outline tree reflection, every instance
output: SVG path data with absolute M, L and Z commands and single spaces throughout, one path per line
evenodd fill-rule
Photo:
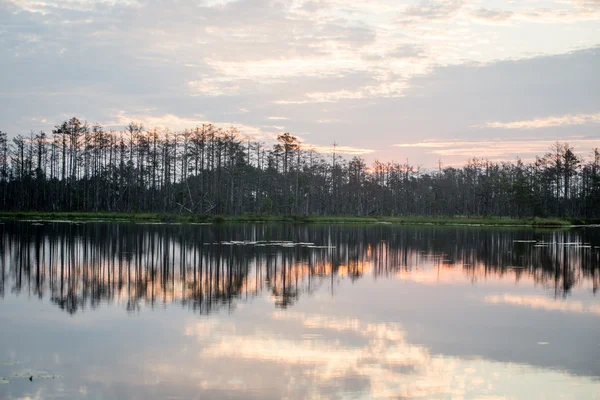
M 364 226 L 351 227 L 343 226 L 246 225 L 240 226 L 150 225 L 96 223 L 84 224 L 7 222 L 0 226 L 0 297 L 8 288 L 15 293 L 25 293 L 42 298 L 49 296 L 54 304 L 72 314 L 89 307 L 94 309 L 104 302 L 122 302 L 130 312 L 173 302 L 200 313 L 208 313 L 221 309 L 233 309 L 238 301 L 245 301 L 260 294 L 268 294 L 277 307 L 288 308 L 304 295 L 324 285 L 330 285 L 332 292 L 339 279 L 359 279 L 367 274 L 379 278 L 421 272 L 439 280 L 449 270 L 459 270 L 473 282 L 493 278 L 520 280 L 529 279 L 546 288 L 552 296 L 565 296 L 576 286 L 589 285 L 595 295 L 599 285 L 600 237 L 596 230 L 553 231 L 471 228 Z

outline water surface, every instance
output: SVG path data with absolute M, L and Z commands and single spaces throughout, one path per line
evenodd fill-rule
M 0 228 L 0 398 L 83 398 L 100 399 L 131 398 L 258 398 L 555 399 L 600 399 L 600 301 L 597 292 L 600 281 L 600 230 L 582 229 L 564 231 L 469 227 L 401 227 L 385 225 L 328 226 L 260 225 L 163 225 L 159 224 L 6 222 Z

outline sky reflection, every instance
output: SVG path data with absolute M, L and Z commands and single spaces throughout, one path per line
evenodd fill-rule
M 203 327 L 188 328 L 204 347 L 198 356 L 202 364 L 225 361 L 231 365 L 278 365 L 279 373 L 272 377 L 281 396 L 294 396 L 299 385 L 306 388 L 308 395 L 316 397 L 337 397 L 335 393 L 350 393 L 359 398 L 514 398 L 529 395 L 533 398 L 552 398 L 566 381 L 573 387 L 560 398 L 594 398 L 600 388 L 598 381 L 584 377 L 574 377 L 566 372 L 541 369 L 522 364 L 504 363 L 475 358 L 462 358 L 431 354 L 427 348 L 407 342 L 403 328 L 397 323 L 365 323 L 358 319 L 339 319 L 325 315 L 282 311 L 274 313 L 264 321 L 268 326 L 267 330 L 262 324 L 252 334 L 241 334 L 214 326 L 207 330 Z M 238 382 L 240 390 L 256 390 L 250 382 Z M 283 336 L 279 324 L 288 325 Z M 294 330 L 288 330 L 291 324 Z
M 598 277 L 595 248 L 600 242 L 595 231 L 553 232 L 549 231 L 378 227 L 219 227 L 137 226 L 104 224 L 31 226 L 29 224 L 2 227 L 2 296 L 0 302 L 0 375 L 10 382 L 0 385 L 0 398 L 354 398 L 465 399 L 597 398 L 600 391 L 598 299 L 595 293 Z M 232 245 L 230 241 L 261 241 L 267 236 L 272 243 L 289 237 L 296 245 Z M 17 376 L 31 372 L 61 375 L 55 379 L 25 379 Z M 558 244 L 588 242 L 589 248 Z M 558 245 L 536 247 L 534 241 Z

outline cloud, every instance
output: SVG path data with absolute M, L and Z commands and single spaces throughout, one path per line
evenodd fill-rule
M 262 140 L 273 141 L 283 128 L 279 126 L 254 126 L 235 122 L 219 121 L 212 121 L 205 119 L 203 115 L 198 115 L 194 118 L 180 116 L 172 114 L 157 115 L 152 113 L 138 114 L 129 114 L 124 111 L 120 111 L 111 122 L 105 123 L 109 127 L 115 127 L 118 129 L 125 126 L 131 122 L 140 123 L 147 129 L 155 128 L 166 129 L 173 131 L 179 131 L 187 129 L 191 129 L 204 124 L 212 124 L 223 129 L 236 128 L 242 135 L 250 137 L 254 140 Z
M 203 80 L 193 81 L 187 82 L 193 94 L 197 95 L 212 96 L 220 96 L 233 95 L 239 93 L 240 89 L 241 89 L 240 85 L 232 84 L 229 82 L 219 83 L 218 81 L 207 79 L 209 80 Z
M 466 0 L 420 0 L 418 4 L 407 9 L 404 15 L 409 18 L 403 21 L 414 21 L 413 18 L 419 21 L 440 20 L 454 17 L 462 7 L 466 4 Z
M 349 146 L 335 146 L 335 153 L 339 155 L 364 155 L 373 153 L 376 150 L 364 148 L 360 148 Z M 333 146 L 328 146 L 316 145 L 308 143 L 302 143 L 302 148 L 304 149 L 313 150 L 319 153 L 328 154 L 332 154 L 334 150 Z
M 328 76 L 339 76 L 351 71 L 363 69 L 365 67 L 358 64 L 358 60 L 355 56 L 340 54 L 338 58 L 334 59 L 325 56 L 308 58 L 264 59 L 253 61 L 233 62 L 208 59 L 205 60 L 209 66 L 219 74 L 225 77 L 229 80 L 258 80 L 264 83 L 275 83 L 287 78 L 298 76 L 307 76 L 311 77 Z
M 600 7 L 600 0 L 573 0 L 573 3 L 578 6 L 587 7 Z
M 140 3 L 136 0 L 122 0 L 118 1 L 112 0 L 95 0 L 91 1 L 79 0 L 57 0 L 49 1 L 27 0 L 8 0 L 8 2 L 24 10 L 34 13 L 38 13 L 43 15 L 59 13 L 62 11 L 76 11 L 80 12 L 93 11 L 99 11 L 115 7 L 116 5 L 130 7 L 139 7 Z
M 600 10 L 593 8 L 580 8 L 569 8 L 565 9 L 557 8 L 539 8 L 527 9 L 520 13 L 515 15 L 516 18 L 526 21 L 538 23 L 547 23 L 568 24 L 583 21 L 596 21 L 600 19 Z
M 471 12 L 471 15 L 477 20 L 485 22 L 497 23 L 506 21 L 511 18 L 515 13 L 511 11 L 486 9 L 484 8 L 480 8 Z
M 420 142 L 411 143 L 395 144 L 394 146 L 400 148 L 422 149 L 427 153 L 439 156 L 458 157 L 461 165 L 468 158 L 476 157 L 489 159 L 492 161 L 506 161 L 513 160 L 518 156 L 526 161 L 532 160 L 538 155 L 542 155 L 548 152 L 551 147 L 557 140 L 549 139 L 523 138 L 519 140 L 509 140 L 503 139 L 475 141 L 463 141 L 459 140 L 453 141 L 437 141 L 433 140 Z M 564 137 L 559 141 L 566 141 L 580 153 L 580 149 L 600 148 L 600 138 L 594 138 Z
M 158 116 L 151 114 L 144 114 L 131 115 L 124 111 L 120 111 L 116 116 L 116 121 L 109 123 L 108 126 L 125 126 L 131 122 L 139 123 L 148 128 L 159 128 L 177 130 L 190 129 L 194 127 L 199 126 L 207 122 L 201 114 L 194 118 L 181 117 L 173 114 L 167 114 Z
M 344 100 L 357 100 L 376 97 L 402 97 L 404 92 L 408 87 L 407 81 L 398 81 L 393 83 L 361 87 L 356 90 L 341 90 L 326 92 L 312 92 L 306 93 L 304 99 L 294 100 L 278 100 L 274 102 L 277 104 L 296 104 L 319 103 L 333 103 Z
M 425 58 L 426 54 L 423 48 L 417 45 L 413 44 L 406 44 L 404 45 L 400 45 L 395 48 L 386 54 L 386 58 L 388 57 L 397 59 L 418 58 Z
M 514 22 L 529 23 L 571 24 L 576 22 L 589 21 L 596 21 L 600 20 L 600 10 L 596 5 L 592 4 L 595 0 L 589 2 L 585 1 L 566 1 L 563 6 L 547 7 L 531 7 L 524 3 L 524 6 L 511 9 L 498 9 L 478 8 L 472 9 L 469 13 L 470 18 L 476 22 L 495 24 L 503 24 L 509 21 Z
M 362 90 L 357 91 L 343 90 L 338 91 L 330 92 L 317 92 L 307 93 L 306 95 L 311 101 L 320 102 L 334 102 L 339 100 L 348 99 L 360 99 L 365 97 L 365 92 Z
M 495 122 L 488 122 L 482 125 L 474 126 L 477 127 L 511 129 L 536 129 L 552 127 L 575 125 L 587 125 L 600 123 L 600 113 L 593 114 L 575 114 L 559 116 L 557 117 L 553 116 L 528 120 L 505 122 L 493 121 Z

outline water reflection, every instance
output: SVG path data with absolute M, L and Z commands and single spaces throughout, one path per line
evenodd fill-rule
M 596 398 L 600 395 L 598 348 L 600 305 L 597 298 L 600 236 L 596 230 L 550 231 L 515 229 L 367 226 L 226 225 L 222 226 L 142 225 L 99 223 L 80 224 L 7 222 L 0 226 L 1 299 L 0 304 L 0 384 L 0 398 L 391 398 L 423 399 Z M 30 381 L 24 378 L 31 370 L 61 378 Z
M 330 285 L 332 292 L 338 279 L 356 280 L 368 274 L 376 278 L 394 276 L 426 283 L 442 283 L 449 279 L 468 279 L 473 282 L 492 277 L 512 281 L 530 280 L 546 288 L 551 296 L 566 296 L 576 286 L 589 286 L 595 295 L 600 281 L 600 244 L 597 233 L 592 230 L 541 232 L 529 230 L 504 230 L 435 228 L 397 228 L 385 226 L 346 227 L 342 226 L 292 226 L 272 225 L 211 227 L 201 226 L 110 224 L 102 223 L 71 224 L 57 223 L 33 224 L 8 222 L 3 225 L 0 243 L 1 256 L 0 295 L 8 289 L 15 293 L 25 292 L 39 297 L 50 296 L 55 305 L 72 314 L 88 306 L 94 308 L 103 302 L 125 302 L 128 310 L 135 311 L 142 306 L 176 302 L 201 313 L 209 313 L 215 308 L 235 306 L 236 300 L 251 298 L 263 292 L 270 293 L 276 306 L 286 308 L 302 296 L 323 285 Z
M 600 317 L 600 304 L 585 304 L 581 301 L 573 300 L 566 302 L 559 302 L 540 296 L 531 295 L 527 296 L 518 296 L 507 294 L 501 295 L 490 295 L 485 297 L 485 301 L 494 304 L 506 304 L 550 311 L 557 311 L 575 313 L 590 314 Z
M 238 332 L 230 325 L 196 323 L 187 327 L 186 334 L 195 338 L 204 348 L 197 355 L 197 360 L 204 364 L 226 363 L 232 376 L 247 374 L 247 366 L 251 364 L 260 371 L 271 370 L 271 379 L 282 384 L 273 384 L 271 394 L 273 398 L 295 397 L 300 398 L 334 398 L 455 399 L 553 398 L 558 392 L 563 399 L 596 398 L 600 386 L 597 381 L 583 377 L 574 377 L 562 371 L 543 370 L 525 365 L 500 363 L 476 357 L 462 358 L 431 354 L 426 347 L 409 343 L 401 325 L 396 323 L 366 323 L 354 318 L 339 318 L 329 315 L 278 311 L 269 316 L 273 320 L 289 327 L 283 331 Z M 202 381 L 203 388 L 224 391 L 234 388 L 240 391 L 260 393 L 265 381 L 250 379 L 222 382 L 218 372 L 205 374 Z M 569 384 L 569 390 L 565 391 L 565 383 Z

